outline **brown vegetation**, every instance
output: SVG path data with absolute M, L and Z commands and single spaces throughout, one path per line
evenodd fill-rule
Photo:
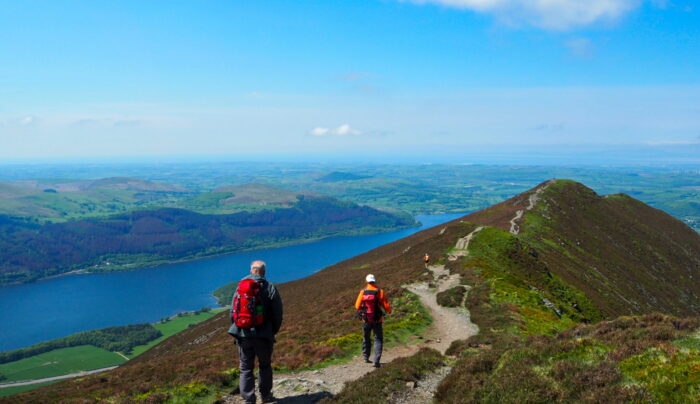
M 464 300 L 481 334 L 454 344 L 447 353 L 460 358 L 452 373 L 445 380 L 436 396 L 440 402 L 532 402 L 557 401 L 610 402 L 647 400 L 654 392 L 640 384 L 631 387 L 621 383 L 620 363 L 658 346 L 672 354 L 673 341 L 688 334 L 700 325 L 696 319 L 683 320 L 656 314 L 635 318 L 623 318 L 591 325 L 582 324 L 560 334 L 571 325 L 620 312 L 652 312 L 654 299 L 659 301 L 658 309 L 671 313 L 695 312 L 700 293 L 687 277 L 700 275 L 696 262 L 700 254 L 700 235 L 677 225 L 678 221 L 625 197 L 610 203 L 575 186 L 573 197 L 567 188 L 553 188 L 554 193 L 542 193 L 547 211 L 536 209 L 527 214 L 521 235 L 516 236 L 491 228 L 478 233 L 472 241 L 477 250 L 466 260 L 447 262 L 448 268 L 462 276 L 463 283 L 473 286 Z M 374 273 L 391 298 L 400 295 L 402 284 L 425 278 L 422 256 L 426 252 L 437 259 L 445 256 L 456 240 L 469 234 L 478 224 L 507 230 L 516 211 L 527 206 L 528 192 L 499 205 L 381 247 L 332 266 L 304 279 L 279 285 L 287 310 L 274 355 L 274 366 L 293 369 L 312 366 L 339 354 L 339 347 L 327 342 L 359 331 L 352 305 L 366 273 Z M 10 402 L 79 402 L 111 398 L 118 402 L 133 400 L 138 394 L 198 381 L 213 386 L 227 386 L 235 379 L 236 355 L 224 313 L 168 339 L 135 360 L 107 374 L 63 382 L 6 399 Z M 577 261 L 594 257 L 600 281 L 582 285 L 591 273 Z M 657 278 L 660 270 L 669 282 L 643 283 L 644 290 L 635 289 L 636 280 Z M 563 314 L 560 320 L 541 298 L 548 298 Z M 565 246 L 555 248 L 542 240 L 561 239 Z M 580 205 L 587 214 L 602 212 L 588 222 L 585 215 L 577 213 Z M 645 253 L 631 247 L 653 244 Z M 635 277 L 630 276 L 628 262 L 636 267 Z M 166 396 L 153 394 L 148 399 L 155 402 Z M 677 302 L 669 290 L 680 289 Z M 399 312 L 389 316 L 406 317 L 411 313 Z M 612 292 L 619 282 L 622 295 Z M 318 301 L 308 305 L 310 294 Z M 587 298 L 575 288 L 585 291 Z

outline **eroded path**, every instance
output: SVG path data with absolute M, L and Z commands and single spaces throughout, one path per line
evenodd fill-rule
M 478 327 L 470 321 L 469 313 L 466 309 L 443 307 L 437 304 L 436 294 L 459 284 L 459 275 L 451 275 L 444 265 L 429 266 L 435 287 L 431 287 L 427 281 L 403 286 L 419 296 L 423 305 L 429 309 L 433 322 L 424 336 L 424 342 L 416 344 L 399 346 L 385 349 L 382 356 L 382 362 L 387 363 L 397 358 L 412 355 L 424 347 L 431 347 L 444 353 L 453 341 L 470 337 L 478 332 Z M 288 374 L 275 374 L 273 392 L 278 399 L 277 403 L 291 404 L 314 403 L 323 398 L 339 393 L 346 382 L 355 380 L 375 369 L 370 364 L 364 363 L 362 357 L 358 356 L 343 364 L 333 365 L 317 370 Z M 416 387 L 415 393 L 420 394 L 429 402 L 432 398 L 432 391 L 449 369 L 445 368 L 426 378 L 426 382 Z M 224 402 L 238 404 L 243 402 L 239 395 L 231 395 L 224 398 Z
M 514 218 L 510 220 L 510 233 L 517 235 L 520 231 L 520 227 L 518 223 L 523 217 L 525 213 L 533 209 L 536 204 L 540 198 L 540 194 L 551 184 L 548 182 L 543 185 L 530 194 L 528 200 L 528 206 L 524 209 L 516 211 L 516 214 Z

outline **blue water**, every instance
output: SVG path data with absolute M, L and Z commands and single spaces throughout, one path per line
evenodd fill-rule
M 19 348 L 82 331 L 116 325 L 154 322 L 183 311 L 189 311 L 217 304 L 210 293 L 220 286 L 243 277 L 249 270 L 251 260 L 262 259 L 268 264 L 268 279 L 277 284 L 305 277 L 325 267 L 425 229 L 457 218 L 464 214 L 439 214 L 416 217 L 422 223 L 421 227 L 373 235 L 330 238 L 311 243 L 234 254 L 202 260 L 166 265 L 140 270 L 113 273 L 65 276 L 27 284 L 0 287 L 0 351 Z

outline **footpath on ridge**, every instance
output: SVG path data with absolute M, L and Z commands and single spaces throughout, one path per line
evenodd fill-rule
M 432 282 L 420 282 L 404 285 L 404 288 L 418 295 L 423 305 L 429 309 L 433 322 L 423 337 L 422 343 L 385 348 L 382 357 L 382 363 L 386 364 L 397 358 L 411 356 L 424 347 L 434 348 L 444 354 L 453 341 L 468 338 L 478 333 L 478 327 L 471 322 L 469 312 L 464 308 L 450 308 L 441 306 L 437 303 L 436 294 L 459 284 L 459 275 L 451 275 L 444 265 L 436 265 L 428 267 L 433 276 Z M 276 403 L 291 404 L 301 404 L 314 403 L 325 397 L 330 397 L 340 392 L 346 383 L 357 379 L 374 370 L 371 364 L 365 363 L 361 356 L 355 356 L 346 363 L 330 365 L 321 369 L 304 371 L 295 373 L 275 374 L 273 392 L 277 399 Z M 432 395 L 440 381 L 449 373 L 449 367 L 444 367 L 420 380 L 413 390 L 410 397 L 406 397 L 402 402 L 409 403 L 432 403 Z M 239 395 L 228 395 L 223 398 L 223 402 L 233 404 L 244 403 Z M 462 247 L 466 250 L 466 245 Z

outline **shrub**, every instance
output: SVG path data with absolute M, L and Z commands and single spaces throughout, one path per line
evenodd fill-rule
M 454 287 L 439 293 L 436 296 L 437 303 L 442 306 L 447 307 L 461 307 L 467 289 L 463 286 L 456 286 Z

